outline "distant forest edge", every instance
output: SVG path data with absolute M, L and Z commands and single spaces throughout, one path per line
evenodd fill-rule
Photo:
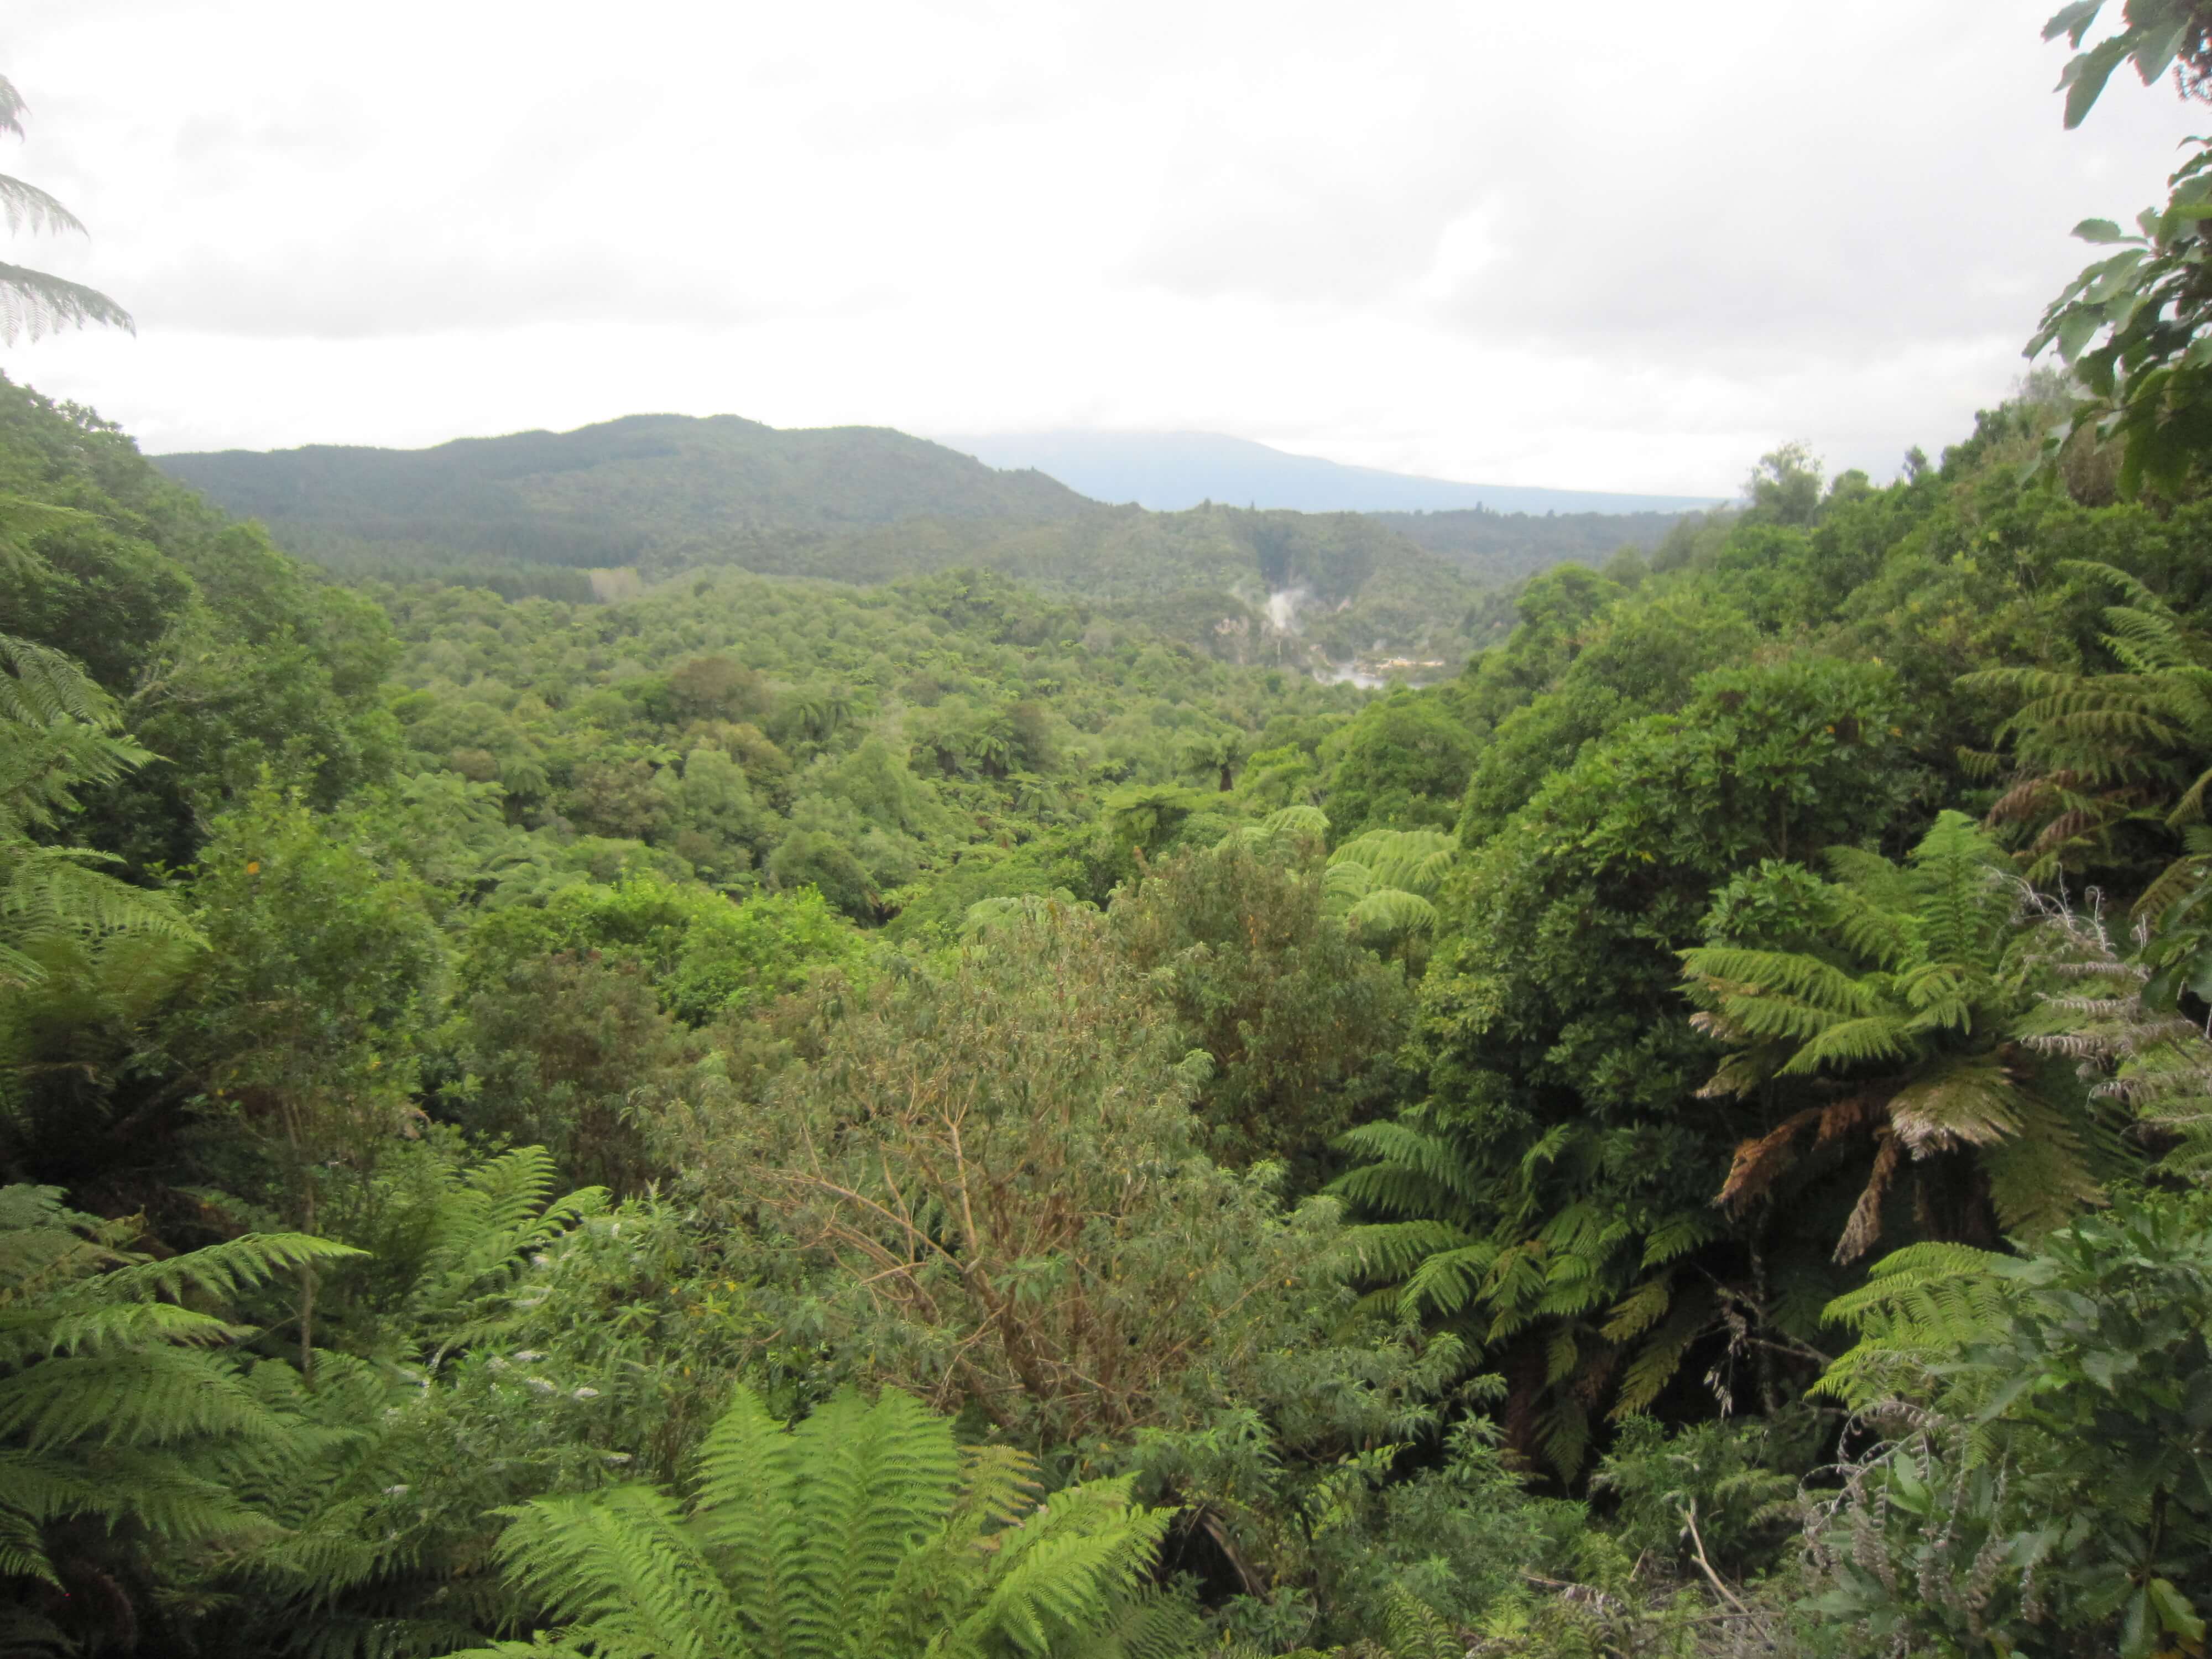
M 878 427 L 782 430 L 733 416 L 637 416 L 566 432 L 460 440 L 417 452 L 332 446 L 160 456 L 155 464 L 231 512 L 262 520 L 287 548 L 349 580 L 463 582 L 502 593 L 577 601 L 611 597 L 606 571 L 634 568 L 645 581 L 713 567 L 870 585 L 962 567 L 992 570 L 1049 593 L 1142 612 L 1155 625 L 1233 659 L 1289 656 L 1308 665 L 1451 664 L 1500 635 L 1510 617 L 1501 587 L 1565 560 L 1600 564 L 1624 546 L 1655 547 L 1684 517 L 1672 513 L 1522 514 L 1480 510 L 1358 514 L 1204 506 L 1169 514 L 1095 502 L 1038 471 L 1000 471 L 939 444 Z M 1269 622 L 1267 599 L 1280 592 L 1299 596 L 1289 633 Z

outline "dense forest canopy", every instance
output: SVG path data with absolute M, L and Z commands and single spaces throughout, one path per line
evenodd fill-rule
M 2052 304 L 2053 368 L 1887 484 L 1784 446 L 1757 462 L 1741 499 L 1592 565 L 1564 556 L 1492 599 L 1388 526 L 1348 515 L 1095 509 L 1042 480 L 959 471 L 896 434 L 794 436 L 716 422 L 517 440 L 510 493 L 469 462 L 436 488 L 438 577 L 346 551 L 405 485 L 350 452 L 320 452 L 363 515 L 318 566 L 152 464 L 94 413 L 0 382 L 0 1641 L 24 1654 L 781 1656 L 2099 1655 L 2200 1655 L 2212 1601 L 2212 589 L 2196 160 L 2140 236 Z M 438 540 L 467 517 L 654 538 L 720 522 L 707 497 L 558 496 L 543 457 L 617 442 L 746 446 L 791 507 L 786 567 L 670 550 L 631 592 L 496 592 L 453 562 L 521 545 Z M 1365 691 L 1312 673 L 1351 617 L 1475 637 L 1494 604 L 1504 635 L 1431 684 Z M 2065 81 L 2077 120 L 2120 63 L 2203 85 L 2204 20 L 2176 0 L 2136 0 Z M 872 526 L 809 525 L 808 445 L 866 441 L 916 465 Z M 1096 550 L 1111 592 L 1052 578 L 1070 545 Z M 1303 633 L 1260 631 L 1266 599 L 1304 587 Z M 2097 3 L 2052 21 L 2081 48 Z

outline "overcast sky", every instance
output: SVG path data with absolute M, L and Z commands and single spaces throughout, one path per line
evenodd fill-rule
M 1911 443 L 1939 449 L 2012 386 L 2041 305 L 2087 256 L 2068 228 L 2160 200 L 2177 141 L 2212 113 L 2119 76 L 2083 130 L 2065 134 L 2051 88 L 2065 54 L 2038 39 L 2051 0 L 1500 3 L 1162 0 L 753 3 L 77 0 L 14 8 L 1 67 L 30 103 L 29 136 L 0 166 L 55 192 L 91 227 L 90 240 L 15 242 L 0 256 L 94 282 L 137 313 L 138 336 L 80 335 L 0 349 L 7 374 L 122 421 L 149 451 L 331 441 L 407 445 L 650 411 L 735 412 L 782 426 L 870 422 L 927 433 L 1086 427 L 1218 430 L 1350 462 L 1482 482 L 1704 494 L 1732 491 L 1758 454 L 1788 437 L 1887 479 Z

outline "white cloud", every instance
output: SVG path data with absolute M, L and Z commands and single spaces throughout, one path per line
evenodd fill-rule
M 1420 0 L 1375 8 L 1260 3 L 644 4 L 617 14 L 562 0 L 329 8 L 264 0 L 86 0 L 18 20 L 9 73 L 32 104 L 30 143 L 6 166 L 55 191 L 93 227 L 92 242 L 16 247 L 14 255 L 99 283 L 138 313 L 138 339 L 72 337 L 0 353 L 9 374 L 98 405 L 156 448 L 333 441 L 411 443 L 659 409 L 965 431 L 1078 425 L 1220 429 L 1352 461 L 1486 481 L 1703 493 L 1729 489 L 1759 452 L 1788 435 L 1886 477 L 1908 444 L 1951 441 L 2011 384 L 2041 303 L 2083 259 L 2067 227 L 2148 203 L 2200 110 L 2118 81 L 2081 132 L 2062 132 L 2039 8 L 1875 0 L 1820 10 L 1712 0 L 1687 18 L 1618 0 L 1557 9 Z

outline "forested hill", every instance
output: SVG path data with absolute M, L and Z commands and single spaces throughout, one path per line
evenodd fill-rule
M 461 581 L 515 597 L 592 598 L 591 569 L 633 567 L 647 580 L 714 567 L 872 585 L 963 567 L 993 570 L 1059 597 L 1139 607 L 1157 623 L 1239 658 L 1266 629 L 1269 594 L 1298 594 L 1296 627 L 1271 634 L 1270 660 L 1455 663 L 1494 636 L 1508 614 L 1500 597 L 1480 592 L 1568 558 L 1599 563 L 1625 541 L 1656 544 L 1673 516 L 1580 514 L 1566 519 L 1482 514 L 1480 536 L 1431 532 L 1468 516 L 1314 514 L 1207 505 L 1171 514 L 1091 501 L 1038 471 L 999 471 L 941 446 L 884 428 L 781 430 L 732 416 L 639 416 L 575 430 L 459 441 L 418 452 L 337 447 L 164 456 L 156 464 L 232 513 L 260 520 L 286 548 L 351 580 Z
M 909 519 L 1055 520 L 1078 516 L 1092 504 L 1040 472 L 996 471 L 939 445 L 884 428 L 780 429 L 732 416 L 638 415 L 558 434 L 543 431 L 456 441 L 420 451 L 319 445 L 271 453 L 239 451 L 160 456 L 156 464 L 232 511 L 283 530 L 299 527 L 369 543 L 410 544 L 578 567 L 710 560 L 731 541 L 771 532 L 829 532 Z

